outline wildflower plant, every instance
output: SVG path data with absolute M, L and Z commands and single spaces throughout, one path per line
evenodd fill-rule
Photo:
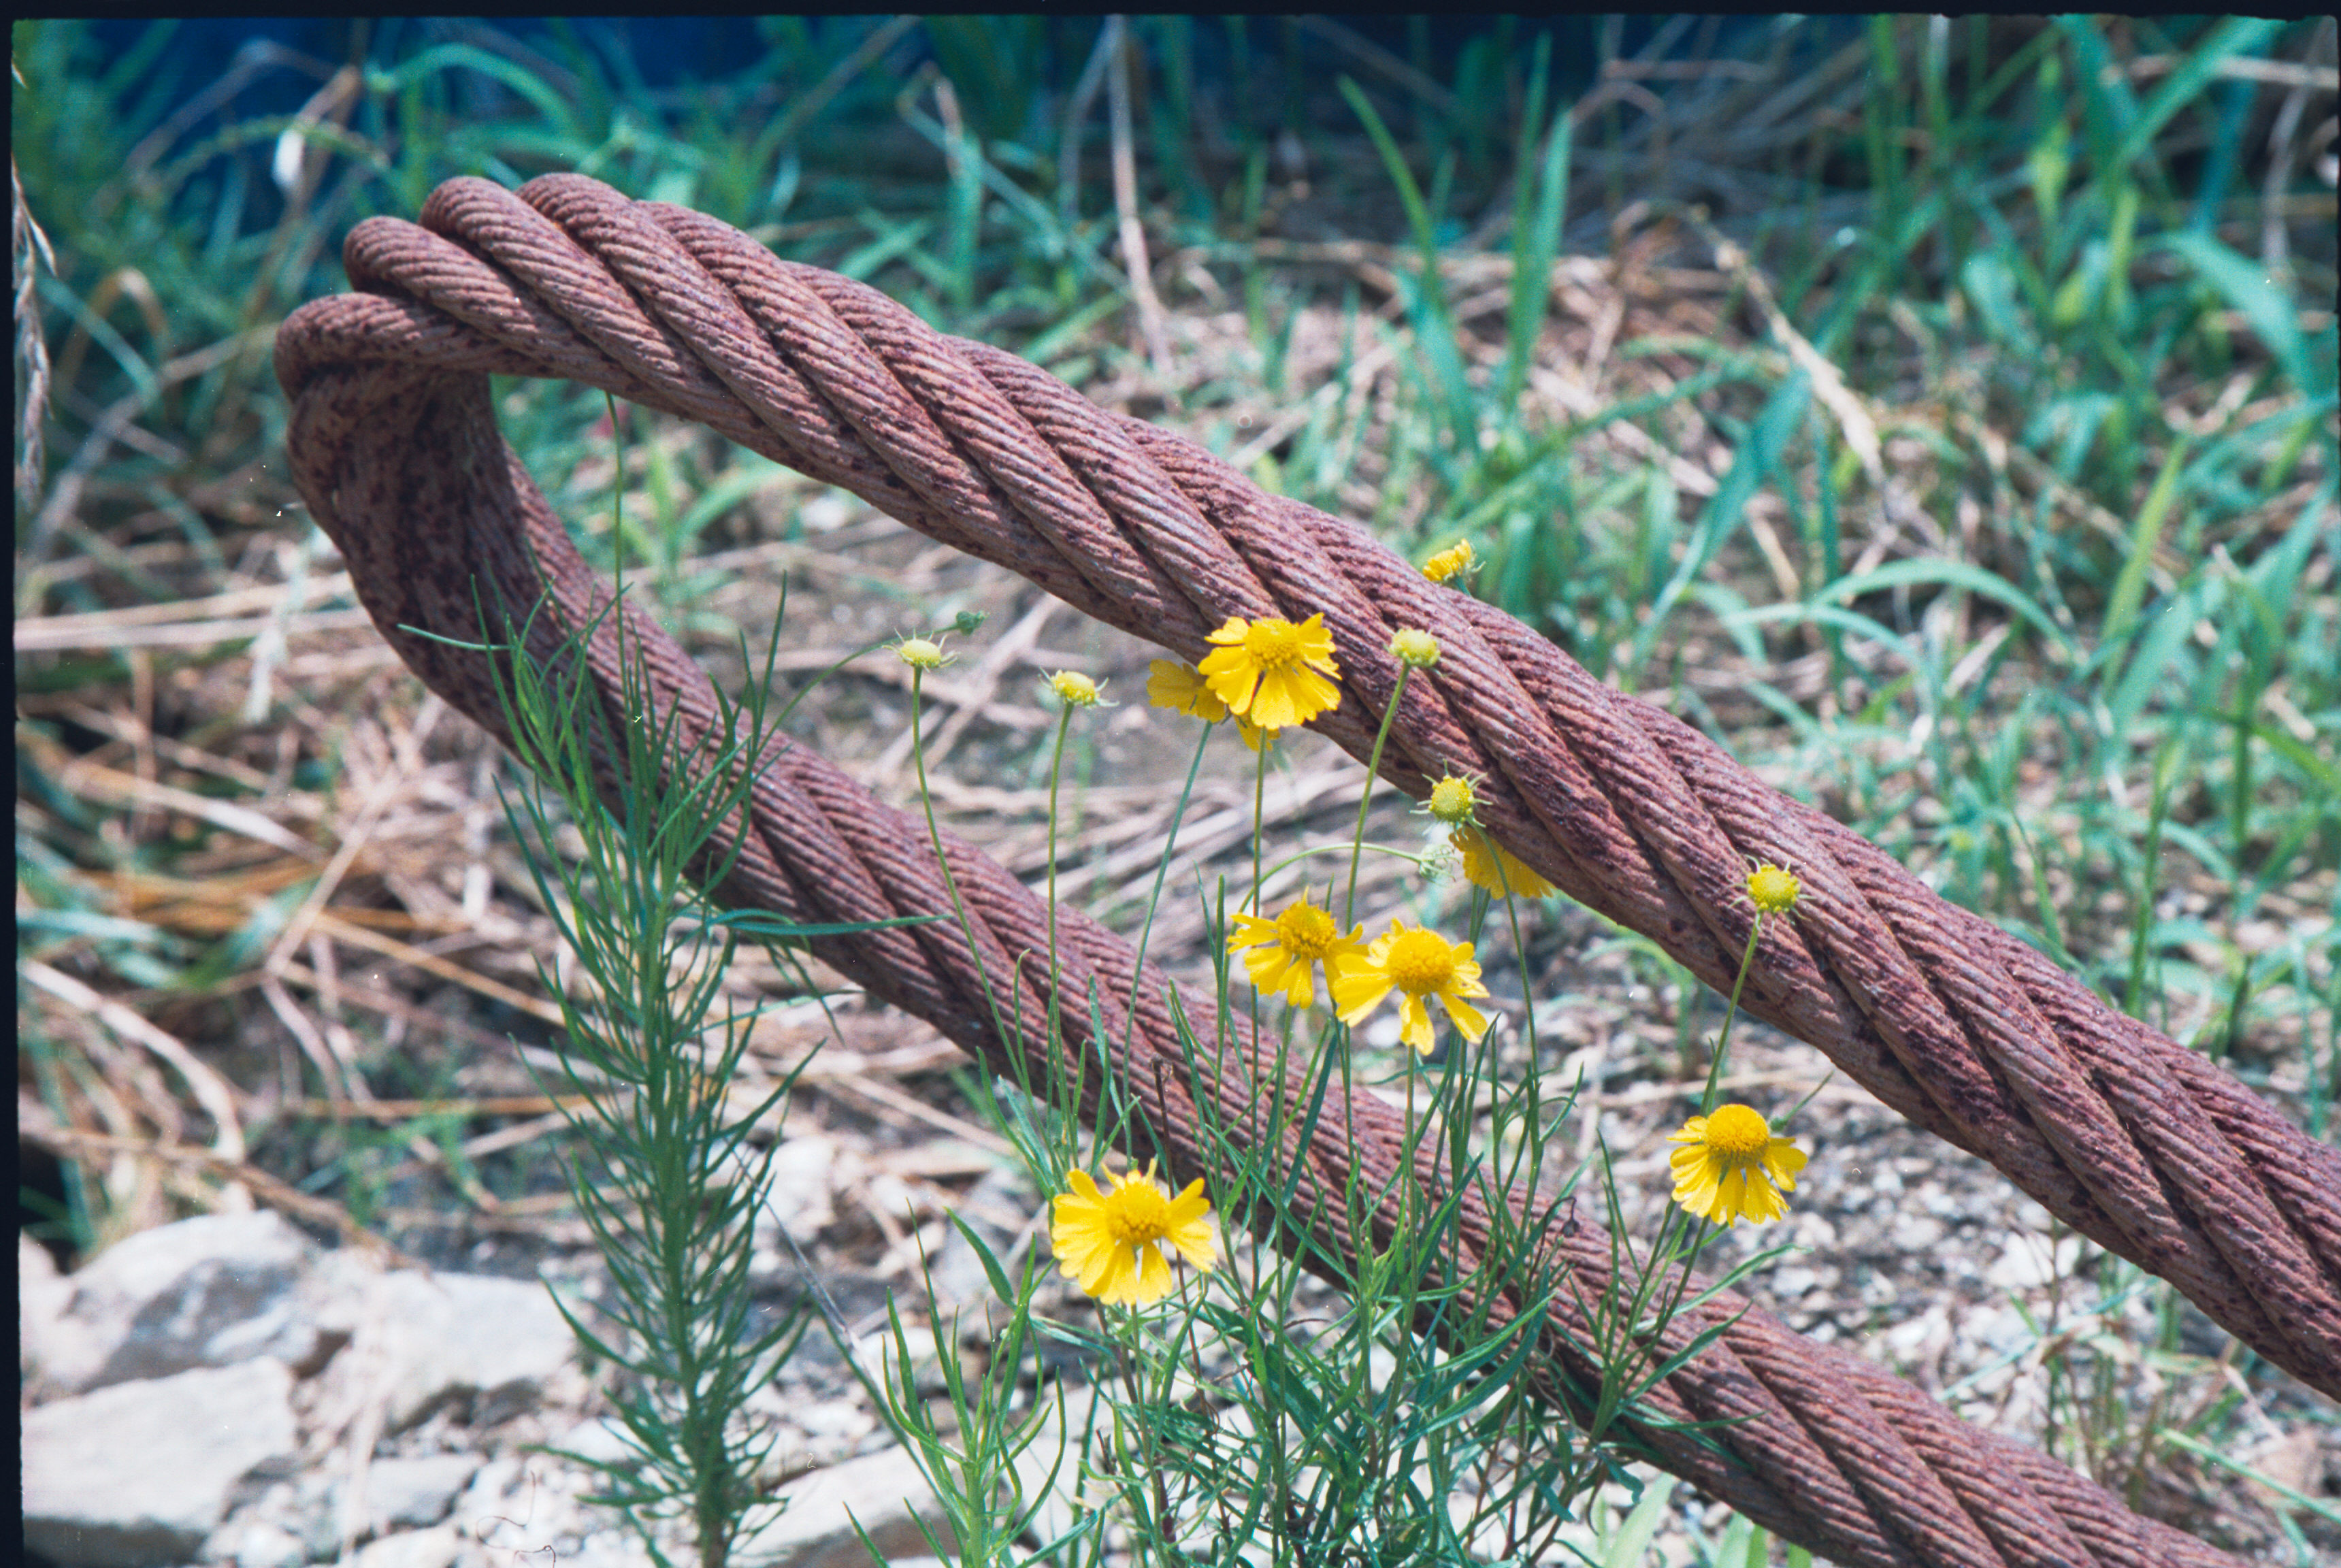
M 578 964 L 583 987 L 543 982 L 561 1007 L 563 1034 L 552 1084 L 581 1150 L 570 1170 L 572 1195 L 610 1270 L 609 1326 L 590 1325 L 555 1297 L 587 1353 L 615 1373 L 611 1393 L 625 1453 L 616 1460 L 567 1455 L 601 1477 L 592 1500 L 620 1511 L 662 1568 L 676 1527 L 706 1568 L 720 1568 L 780 1513 L 758 1481 L 773 1437 L 747 1420 L 747 1402 L 786 1362 L 808 1324 L 804 1312 L 785 1312 L 765 1324 L 749 1279 L 755 1215 L 763 1202 L 773 1147 L 752 1147 L 750 1132 L 782 1109 L 802 1064 L 760 1101 L 740 1109 L 726 1095 L 741 1067 L 751 1020 L 722 1005 L 723 974 L 742 938 L 771 944 L 873 928 L 868 924 L 811 925 L 716 910 L 701 889 L 721 884 L 738 846 L 727 834 L 782 717 L 764 711 L 771 666 L 744 704 L 722 705 L 711 734 L 686 741 L 675 709 L 658 725 L 616 718 L 583 671 L 587 626 L 540 661 L 530 656 L 526 625 L 506 624 L 497 690 L 514 751 L 531 776 L 503 802 L 541 899 Z M 652 714 L 646 667 L 613 613 L 619 635 L 623 714 Z M 555 847 L 564 821 L 583 848 L 574 862 Z
M 1474 890 L 1459 935 L 1430 909 L 1379 912 L 1370 939 L 1356 911 L 1372 774 L 1347 842 L 1298 845 L 1276 870 L 1308 854 L 1347 854 L 1349 880 L 1264 914 L 1268 741 L 1343 701 L 1330 635 L 1319 616 L 1228 621 L 1200 666 L 1157 660 L 1146 683 L 1151 704 L 1203 723 L 1142 916 L 1141 954 L 1210 734 L 1230 718 L 1256 754 L 1250 887 L 1213 895 L 1216 1018 L 1180 1018 L 1188 1072 L 1201 1075 L 1236 1042 L 1273 1062 L 1267 1118 L 1305 1146 L 1334 1086 L 1402 1078 L 1406 1145 L 1432 1160 L 1400 1164 L 1394 1191 L 1347 1191 L 1349 1234 L 1374 1239 L 1347 1258 L 1291 1230 L 1290 1146 L 1223 1125 L 1213 1095 L 1194 1094 L 1210 1171 L 1168 1170 L 1101 1051 L 1066 1049 L 1071 1009 L 1099 1042 L 1129 1031 L 1138 1000 L 1049 986 L 1047 1082 L 975 1083 L 976 1097 L 1049 1201 L 1031 1251 L 1011 1264 L 953 1214 L 990 1286 L 989 1354 L 978 1370 L 962 1363 L 958 1316 L 930 1312 L 926 1355 L 895 1302 L 876 1342 L 860 1342 L 816 1292 L 832 1338 L 931 1486 L 950 1526 L 930 1544 L 971 1563 L 1016 1561 L 1051 1491 L 1078 1496 L 1071 1531 L 1043 1546 L 1057 1561 L 1099 1563 L 1115 1541 L 1146 1562 L 1326 1559 L 1360 1545 L 1387 1560 L 1463 1561 L 1500 1533 L 1507 1556 L 1529 1560 L 1552 1546 L 1576 1500 L 1615 1471 L 1622 1423 L 1666 1373 L 1639 1350 L 1681 1305 L 1706 1229 L 1682 1221 L 1777 1218 L 1805 1156 L 1748 1106 L 1708 1106 L 1677 1140 L 1678 1197 L 1644 1266 L 1618 1266 L 1589 1314 L 1599 1378 L 1574 1429 L 1553 1422 L 1522 1375 L 1550 1299 L 1576 1288 L 1536 1236 L 1499 1231 L 1458 1264 L 1462 1193 L 1477 1183 L 1566 1196 L 1578 1178 L 1546 1172 L 1546 1145 L 1574 1098 L 1543 1092 L 1530 1010 L 1519 1070 L 1503 1067 L 1495 1014 L 1520 999 L 1492 996 L 1479 956 L 1486 915 L 1500 909 L 1518 949 L 1520 904 L 1552 889 L 1485 834 L 1475 780 L 1442 777 L 1426 804 Z M 793 940 L 822 932 L 722 915 L 688 890 L 722 882 L 730 822 L 772 729 L 759 704 L 723 712 L 717 734 L 695 744 L 611 716 L 654 711 L 631 663 L 621 703 L 605 709 L 572 644 L 546 665 L 515 660 L 507 710 L 521 756 L 556 787 L 588 845 L 583 869 L 563 869 L 542 804 L 514 810 L 541 846 L 540 884 L 593 982 L 588 1001 L 564 1000 L 572 1049 L 561 1086 L 584 1098 L 576 1200 L 613 1262 L 620 1332 L 577 1331 L 620 1374 L 616 1399 L 631 1452 L 598 1465 L 603 1500 L 634 1519 L 656 1560 L 681 1520 L 703 1563 L 725 1564 L 772 1514 L 752 1481 L 769 1445 L 742 1413 L 809 1325 L 805 1312 L 755 1329 L 746 1287 L 750 1224 L 769 1164 L 746 1140 L 788 1087 L 735 1115 L 722 1098 L 746 1044 L 742 1019 L 711 1023 L 723 964 L 740 939 Z M 1058 711 L 1048 756 L 1047 973 L 1061 979 L 1056 910 L 1062 770 L 1071 731 L 1107 703 L 1101 679 L 1064 670 L 1042 677 Z M 949 906 L 921 916 L 967 922 L 925 780 L 923 682 L 952 660 L 937 631 L 891 644 L 911 676 L 913 765 Z M 1377 768 L 1410 678 L 1433 678 L 1441 650 L 1429 632 L 1400 627 L 1388 644 L 1390 685 L 1370 760 Z M 1077 1429 L 1053 1343 L 1101 1371 L 1092 1417 Z M 1002 1032 L 1014 1031 L 1019 974 L 985 972 L 977 968 Z M 1374 1053 L 1352 1031 L 1394 1004 L 1400 1051 Z M 1040 1291 L 1054 1272 L 1095 1316 L 1050 1315 Z M 1332 1304 L 1304 1307 L 1304 1262 L 1336 1285 Z M 1750 880 L 1763 919 L 1779 918 L 1777 875 Z M 1520 1305 L 1498 1323 L 1479 1305 L 1502 1297 Z M 943 1403 L 927 1398 L 928 1362 L 942 1371 Z
M 1430 908 L 1377 912 L 1378 935 L 1355 917 L 1369 799 L 1346 842 L 1281 845 L 1270 864 L 1257 748 L 1250 886 L 1208 890 L 1216 1017 L 1178 1017 L 1209 1170 L 1166 1169 L 1167 1154 L 1131 1117 L 1110 1057 L 1068 1048 L 1064 1023 L 1079 1009 L 1095 1039 L 1126 1031 L 1137 999 L 1050 991 L 1052 1081 L 980 1084 L 978 1096 L 1048 1200 L 1021 1273 L 1010 1272 L 970 1230 L 1015 1347 L 1050 1335 L 1099 1368 L 1098 1407 L 1051 1463 L 1077 1503 L 1070 1534 L 1042 1544 L 1057 1562 L 1097 1563 L 1119 1542 L 1141 1563 L 1333 1560 L 1361 1548 L 1380 1561 L 1464 1561 L 1498 1533 L 1515 1561 L 1551 1548 L 1575 1499 L 1613 1473 L 1620 1423 L 1662 1374 L 1638 1349 L 1682 1301 L 1684 1269 L 1651 1275 L 1602 1349 L 1609 1373 L 1585 1435 L 1553 1422 L 1521 1375 L 1549 1299 L 1572 1286 L 1534 1236 L 1499 1233 L 1466 1270 L 1457 1263 L 1461 1193 L 1477 1183 L 1567 1194 L 1577 1177 L 1546 1170 L 1547 1143 L 1573 1104 L 1539 1079 L 1532 1014 L 1524 1021 L 1525 1065 L 1503 1068 L 1495 1016 L 1522 999 L 1492 995 L 1479 957 L 1486 915 L 1500 909 L 1517 946 L 1519 907 L 1551 886 L 1484 834 L 1473 780 L 1439 780 L 1428 808 L 1472 872 L 1467 928 L 1459 933 Z M 1394 1191 L 1349 1191 L 1349 1234 L 1379 1238 L 1348 1259 L 1294 1232 L 1286 1143 L 1224 1124 L 1201 1082 L 1238 1043 L 1265 1064 L 1263 1117 L 1306 1144 L 1334 1089 L 1402 1078 L 1408 1146 L 1433 1152 L 1437 1188 L 1402 1164 Z M 888 1366 L 866 1382 L 944 1500 L 966 1562 L 1001 1561 L 1011 1536 L 998 1526 L 1036 1505 L 1011 1461 L 1067 1393 L 1035 1373 L 1029 1404 L 1016 1405 L 1013 1383 L 952 1378 L 953 1429 L 922 1399 L 900 1326 Z M 1150 927 L 1205 747 L 1230 718 L 1269 737 L 1345 701 L 1330 634 L 1316 616 L 1227 621 L 1199 665 L 1154 660 L 1145 684 L 1150 704 L 1201 725 L 1143 914 Z M 1046 886 L 1054 901 L 1060 845 L 1056 826 L 1067 735 L 1098 701 L 1098 684 L 1061 673 L 1047 678 L 1059 709 L 1050 752 Z M 1388 644 L 1390 689 L 1371 760 L 1378 764 L 1408 683 L 1437 670 L 1437 638 L 1401 627 Z M 1315 853 L 1347 855 L 1348 883 L 1263 905 L 1270 877 Z M 1044 1255 L 1086 1308 L 1051 1318 L 1038 1303 Z M 1377 1053 L 1354 1032 L 1389 1005 L 1398 1013 L 1400 1050 Z M 1304 1310 L 1304 1259 L 1338 1285 L 1333 1304 Z M 1503 1295 L 1523 1305 L 1500 1324 L 1465 1306 Z M 912 751 L 921 757 L 920 672 L 913 667 Z M 936 1355 L 955 1362 L 954 1337 L 936 1315 Z M 1432 1320 L 1446 1325 L 1436 1346 L 1420 1330 Z M 1435 856 L 1391 849 L 1421 868 Z

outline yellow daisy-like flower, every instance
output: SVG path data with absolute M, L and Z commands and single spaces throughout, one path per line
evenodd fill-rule
M 1250 622 L 1234 616 L 1207 638 L 1216 648 L 1198 666 L 1211 693 L 1223 701 L 1230 711 L 1268 730 L 1303 723 L 1338 704 L 1340 696 L 1331 636 L 1319 614 L 1298 624 L 1270 616 Z
M 1300 1007 L 1314 1000 L 1313 970 L 1322 967 L 1330 985 L 1339 959 L 1363 949 L 1362 926 L 1354 926 L 1344 935 L 1329 912 L 1304 900 L 1287 908 L 1272 920 L 1238 913 L 1233 917 L 1238 929 L 1227 941 L 1230 954 L 1243 951 L 1245 966 L 1255 987 L 1264 992 L 1282 990 L 1290 1005 Z
M 1809 1157 L 1788 1138 L 1772 1135 L 1765 1117 L 1747 1104 L 1729 1104 L 1718 1107 L 1710 1116 L 1693 1116 L 1668 1141 L 1684 1145 L 1669 1156 L 1676 1181 L 1673 1200 L 1693 1215 L 1729 1227 L 1744 1217 L 1758 1226 L 1772 1223 L 1787 1213 L 1783 1191 L 1791 1190 Z
M 1449 774 L 1436 781 L 1426 803 L 1426 810 L 1437 820 L 1450 826 L 1459 827 L 1471 820 L 1477 804 L 1475 785 L 1470 778 Z
M 946 654 L 937 641 L 923 637 L 904 637 L 894 644 L 895 651 L 903 663 L 920 670 L 931 671 L 951 662 L 953 655 Z
M 1195 716 L 1208 723 L 1217 723 L 1228 717 L 1228 705 L 1210 691 L 1202 674 L 1192 666 L 1177 661 L 1157 660 L 1150 662 L 1147 694 L 1150 704 Z
M 1218 1262 L 1218 1244 L 1200 1177 L 1174 1197 L 1155 1177 L 1151 1161 L 1144 1172 L 1110 1175 L 1102 1190 L 1087 1171 L 1072 1170 L 1067 1177 L 1068 1192 L 1052 1199 L 1051 1242 L 1062 1273 L 1091 1297 L 1109 1305 L 1146 1306 L 1172 1290 L 1172 1275 L 1161 1246 L 1166 1241 L 1194 1267 L 1208 1271 Z
M 1478 563 L 1472 547 L 1468 541 L 1460 541 L 1449 548 L 1436 554 L 1424 563 L 1422 569 L 1425 576 L 1434 583 L 1444 583 L 1474 570 Z
M 1779 866 L 1768 864 L 1758 866 L 1747 878 L 1747 889 L 1753 903 L 1760 914 L 1777 915 L 1788 913 L 1795 906 L 1800 894 L 1800 883 L 1793 874 Z
M 1482 831 L 1466 827 L 1450 834 L 1449 842 L 1462 857 L 1464 874 L 1471 884 L 1501 896 L 1508 892 L 1513 896 L 1529 899 L 1544 898 L 1557 891 L 1554 885 L 1533 869 L 1487 837 Z
M 1438 997 L 1457 1026 L 1474 1042 L 1486 1033 L 1490 1020 L 1463 999 L 1488 996 L 1470 943 L 1450 944 L 1432 932 L 1394 921 L 1389 932 L 1375 939 L 1366 954 L 1349 954 L 1339 958 L 1329 989 L 1341 1022 L 1354 1025 L 1373 1011 L 1394 989 L 1400 994 L 1401 1040 L 1419 1053 L 1429 1054 L 1434 1038 L 1426 998 Z
M 1151 660 L 1147 691 L 1151 705 L 1187 714 L 1214 724 L 1230 716 L 1228 705 L 1210 691 L 1200 673 L 1191 666 L 1174 661 Z M 1237 717 L 1238 731 L 1245 744 L 1257 754 L 1275 733 L 1246 718 Z
M 1101 700 L 1100 684 L 1085 674 L 1069 671 L 1060 671 L 1048 675 L 1048 683 L 1061 701 L 1070 707 L 1087 708 L 1098 706 Z

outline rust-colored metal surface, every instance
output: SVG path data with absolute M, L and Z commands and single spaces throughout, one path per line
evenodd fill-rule
M 1728 988 L 1748 930 L 1744 871 L 1759 858 L 1793 866 L 1806 889 L 1791 923 L 1767 923 L 1743 1004 L 1815 1044 L 1908 1118 L 1991 1162 L 2074 1227 L 2166 1277 L 2267 1358 L 2325 1393 L 2341 1394 L 2341 1161 L 2204 1059 L 2121 1015 L 1997 926 L 1941 902 L 1868 841 L 1761 784 L 1688 725 L 1610 689 L 1499 611 L 1429 583 L 1360 528 L 1260 491 L 1184 438 L 1104 412 L 1013 355 L 937 334 L 884 295 L 818 269 L 782 262 L 716 220 L 563 175 L 510 192 L 473 178 L 442 185 L 415 224 L 369 219 L 344 247 L 354 294 L 304 305 L 278 335 L 295 477 L 384 634 L 423 680 L 493 732 L 503 733 L 487 661 L 422 634 L 475 640 L 481 604 L 553 607 L 533 628 L 543 655 L 610 602 L 494 426 L 487 374 L 568 377 L 702 423 L 1193 661 L 1226 616 L 1323 613 L 1337 642 L 1347 700 L 1316 726 L 1362 758 L 1396 678 L 1386 644 L 1400 625 L 1435 632 L 1443 660 L 1410 682 L 1382 773 L 1414 795 L 1448 768 L 1481 774 L 1486 816 L 1500 842 L 1586 904 L 1650 935 L 1712 985 Z M 1725 1424 L 1701 1441 L 1646 1423 L 1637 1432 L 1662 1463 L 1770 1528 L 1838 1562 L 1867 1564 L 2212 1563 L 2232 1559 L 2152 1521 L 2038 1453 L 1977 1430 L 1859 1357 L 1807 1342 L 1730 1293 L 1675 1323 L 1667 1346 L 1742 1313 L 1654 1396 L 1656 1414 Z M 1407 1151 L 1400 1118 L 1374 1100 L 1335 1095 L 1306 1145 L 1273 1107 L 1306 1098 L 1231 1041 L 1190 1078 L 1172 1029 L 1170 984 L 1110 931 L 1061 910 L 1061 1049 L 1112 1077 L 1180 1173 L 1210 1174 L 1212 1137 L 1277 1150 L 1300 1174 L 1292 1221 L 1341 1255 L 1355 1255 L 1344 1193 L 1389 1191 Z M 821 943 L 824 959 L 1011 1076 L 1068 1070 L 1049 1037 L 1048 912 L 1011 875 L 964 844 L 945 844 L 973 932 L 946 922 Z M 775 744 L 754 787 L 742 854 L 721 896 L 809 922 L 878 919 L 951 907 L 924 831 L 800 745 Z M 1565 1408 L 1610 1251 L 1523 1192 L 1463 1191 L 1459 1270 L 1509 1234 L 1530 1234 L 1574 1280 L 1540 1323 L 1547 1391 Z M 647 660 L 655 704 L 695 733 L 717 723 L 716 694 L 677 644 L 625 609 L 628 652 Z M 1088 995 L 1129 996 L 1141 999 L 1127 1034 L 1091 1038 Z M 621 687 L 617 616 L 588 643 L 590 671 L 606 694 Z M 1537 1298 L 1519 1281 L 1479 1304 L 1507 1319 Z M 1434 1195 L 1450 1184 L 1434 1147 L 1410 1155 Z M 1369 1220 L 1377 1239 L 1397 1220 L 1396 1198 Z

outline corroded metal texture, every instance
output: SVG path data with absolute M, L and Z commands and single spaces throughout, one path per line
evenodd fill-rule
M 1434 632 L 1444 656 L 1409 682 L 1381 771 L 1417 797 L 1444 771 L 1480 774 L 1483 814 L 1499 841 L 1585 904 L 1651 936 L 1710 984 L 1728 988 L 1752 921 L 1743 877 L 1759 859 L 1793 866 L 1805 888 L 1791 922 L 1765 922 L 1743 1005 L 1814 1044 L 1911 1121 L 1988 1160 L 2073 1227 L 2164 1276 L 2266 1357 L 2325 1393 L 2341 1395 L 2341 1162 L 2202 1057 L 2113 1011 L 2023 944 L 1935 896 L 1872 844 L 1762 784 L 1689 725 L 1606 686 L 1513 619 L 1426 579 L 1359 527 L 1263 492 L 1184 438 L 1103 411 L 1013 355 L 938 334 L 876 290 L 773 255 L 716 220 L 560 175 L 511 192 L 473 178 L 442 185 L 415 225 L 374 218 L 352 232 L 344 256 L 356 293 L 304 305 L 279 332 L 276 368 L 294 404 L 288 444 L 298 484 L 383 633 L 427 684 L 502 736 L 489 662 L 436 638 L 477 640 L 482 605 L 550 606 L 531 630 L 541 655 L 600 615 L 585 660 L 616 718 L 623 658 L 645 662 L 654 706 L 700 734 L 720 724 L 716 693 L 682 648 L 630 608 L 618 611 L 494 426 L 487 375 L 567 377 L 690 420 L 875 504 L 941 542 L 1008 566 L 1088 613 L 1195 661 L 1227 616 L 1324 614 L 1337 644 L 1346 700 L 1314 725 L 1362 759 L 1397 677 L 1387 643 L 1404 625 Z M 1672 1421 L 1727 1422 L 1696 1439 L 1660 1422 L 1635 1427 L 1658 1461 L 1779 1533 L 1849 1564 L 2228 1563 L 2033 1451 L 1965 1425 L 1918 1390 L 1724 1293 L 1677 1323 L 1656 1355 L 1728 1319 L 1718 1342 L 1664 1382 L 1649 1408 Z M 1174 1027 L 1174 988 L 1110 931 L 1060 910 L 1051 976 L 1047 909 L 996 863 L 947 838 L 950 868 L 972 918 L 821 942 L 823 959 L 1011 1076 L 1110 1075 L 1179 1172 L 1209 1174 L 1224 1144 L 1275 1149 L 1298 1174 L 1291 1223 L 1340 1256 L 1388 1241 L 1407 1140 L 1395 1112 L 1336 1091 L 1306 1142 L 1295 1131 L 1310 1093 L 1231 1040 L 1190 1073 Z M 803 921 L 865 921 L 951 908 L 924 830 L 800 745 L 774 744 L 754 784 L 739 860 L 719 896 Z M 1611 1252 L 1531 1193 L 1465 1186 L 1457 1266 L 1526 1250 L 1541 1266 L 1492 1283 L 1474 1304 L 1499 1319 L 1539 1310 L 1548 1392 L 1568 1406 Z M 1136 994 L 1130 1021 L 1092 1035 L 1090 997 Z M 1436 1194 L 1452 1185 L 1437 1148 L 1413 1149 L 1417 1175 Z M 1344 1194 L 1392 1193 L 1358 1235 Z M 1558 1268 L 1574 1285 L 1538 1303 Z

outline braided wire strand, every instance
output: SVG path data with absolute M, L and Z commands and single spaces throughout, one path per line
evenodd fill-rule
M 572 628 L 608 600 L 494 429 L 484 375 L 563 375 L 702 423 L 1191 659 L 1226 615 L 1325 613 L 1352 697 L 1316 726 L 1360 755 L 1395 680 L 1388 634 L 1400 624 L 1432 630 L 1447 653 L 1406 694 L 1383 772 L 1414 794 L 1449 766 L 1479 770 L 1497 839 L 1589 905 L 1648 933 L 1713 984 L 1727 985 L 1752 917 L 1739 886 L 1748 859 L 1783 860 L 1807 881 L 1796 922 L 1763 924 L 1749 1009 L 1816 1044 L 1911 1120 L 1992 1161 L 2076 1227 L 2166 1274 L 2271 1359 L 2329 1391 L 2336 1364 L 2334 1160 L 2210 1064 L 2117 1014 L 1997 928 L 1941 903 L 1859 836 L 1765 788 L 1688 725 L 1609 690 L 1508 616 L 1426 581 L 1357 527 L 1263 494 L 1183 438 L 1103 413 L 1014 355 L 938 335 L 876 290 L 774 257 L 725 225 L 682 208 L 633 203 L 581 176 L 547 176 L 514 195 L 481 180 L 450 181 L 425 205 L 423 227 L 376 218 L 353 231 L 344 255 L 360 294 L 305 305 L 279 334 L 278 373 L 295 400 L 289 445 L 303 494 L 340 544 L 375 622 L 424 681 L 494 730 L 487 662 L 400 628 L 476 637 L 478 581 L 523 606 L 546 587 Z M 1774 1528 L 1848 1563 L 2216 1562 L 2218 1553 L 2136 1518 L 2054 1463 L 1965 1427 L 1914 1390 L 1751 1312 L 1661 1392 L 1694 1419 L 1747 1418 L 1717 1443 L 1646 1429 L 1662 1461 Z M 1243 1055 L 1190 1084 L 1159 975 L 1138 976 L 1120 939 L 1068 911 L 1056 921 L 1070 1047 L 1110 1068 L 1176 1162 L 1208 1170 L 1207 1120 L 1295 1164 L 1302 1225 L 1351 1256 L 1347 1181 L 1399 1166 L 1403 1136 L 1370 1102 L 1336 1108 L 1360 1166 L 1260 1110 L 1292 1090 Z M 1067 1071 L 1033 1028 L 1051 994 L 1029 893 L 972 849 L 946 844 L 974 934 L 932 925 L 826 944 L 843 971 L 997 1065 Z M 789 746 L 754 789 L 752 831 L 725 894 L 800 918 L 857 920 L 947 908 L 924 840 L 803 749 Z M 627 611 L 616 622 L 650 658 L 662 703 L 712 724 L 712 693 L 682 650 Z M 1495 1207 L 1531 1234 L 1532 1194 L 1467 1195 L 1461 1253 L 1484 1254 Z M 1142 1000 L 1127 1039 L 1084 1039 L 1090 986 Z M 1550 1304 L 1554 1363 L 1585 1376 L 1585 1330 Z M 1607 1279 L 1607 1245 L 1557 1243 L 1579 1282 Z M 597 634 L 589 662 L 606 693 L 621 669 Z M 2017 1476 L 2019 1502 L 1975 1484 Z

